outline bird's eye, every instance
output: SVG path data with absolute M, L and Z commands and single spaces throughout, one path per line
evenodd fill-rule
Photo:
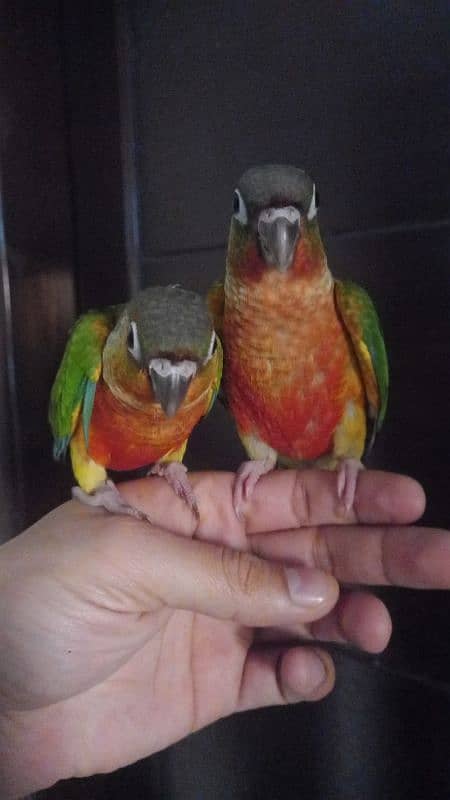
M 247 210 L 241 194 L 237 188 L 234 192 L 233 201 L 233 217 L 242 225 L 247 225 L 248 219 Z
M 127 338 L 127 347 L 129 352 L 136 362 L 141 362 L 141 352 L 139 340 L 138 335 L 136 322 L 131 321 L 129 330 Z

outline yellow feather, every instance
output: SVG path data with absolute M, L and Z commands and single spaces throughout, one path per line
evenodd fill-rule
M 336 459 L 343 458 L 352 458 L 360 460 L 363 454 L 366 435 L 366 417 L 364 408 L 351 400 L 347 402 L 342 420 L 337 427 L 334 436 L 334 441 L 333 454 Z
M 79 424 L 70 443 L 70 451 L 72 467 L 74 475 L 79 485 L 85 492 L 90 493 L 94 491 L 105 482 L 107 475 L 106 471 L 103 466 L 99 465 L 89 457 L 86 447 L 82 425 Z
M 159 461 L 161 463 L 178 462 L 182 463 L 188 442 L 187 438 L 178 449 L 168 451 Z

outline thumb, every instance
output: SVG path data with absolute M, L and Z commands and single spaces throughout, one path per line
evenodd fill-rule
M 229 619 L 248 626 L 268 626 L 313 621 L 325 615 L 336 603 L 339 591 L 337 582 L 333 577 L 316 569 L 299 566 L 289 567 L 260 558 L 250 553 L 202 541 L 184 538 L 166 531 L 144 529 L 140 531 L 134 529 L 122 535 L 117 543 L 121 550 L 119 563 L 121 567 L 115 572 L 114 594 L 126 599 L 127 610 L 142 612 L 152 610 L 161 603 L 173 609 L 184 609 L 222 619 Z

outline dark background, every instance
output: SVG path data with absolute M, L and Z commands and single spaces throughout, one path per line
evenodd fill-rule
M 306 168 L 318 183 L 321 199 L 320 220 L 333 273 L 358 279 L 370 291 L 382 319 L 391 363 L 392 389 L 387 421 L 372 458 L 372 466 L 407 472 L 422 481 L 428 493 L 427 524 L 449 526 L 450 273 L 449 150 L 450 133 L 449 4 L 445 2 L 252 2 L 94 2 L 19 2 L 0 6 L 0 171 L 3 211 L 0 215 L 1 302 L 0 349 L 0 438 L 1 538 L 6 538 L 67 497 L 71 472 L 53 464 L 46 414 L 49 389 L 73 318 L 86 308 L 123 300 L 141 284 L 178 282 L 201 291 L 222 274 L 232 190 L 244 167 L 274 159 Z M 192 800 L 239 798 L 285 799 L 445 798 L 450 797 L 450 596 L 444 592 L 384 591 L 394 618 L 394 638 L 386 654 L 375 659 L 337 653 L 337 690 L 321 704 L 249 713 L 219 723 L 164 752 L 110 776 L 67 782 L 39 796 L 47 800 L 145 798 Z M 193 437 L 187 464 L 199 468 L 235 468 L 243 454 L 223 411 L 218 406 Z

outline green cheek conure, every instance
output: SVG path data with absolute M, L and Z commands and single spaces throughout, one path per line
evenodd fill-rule
M 242 442 L 251 461 L 241 464 L 234 486 L 234 505 L 238 514 L 243 501 L 249 497 L 259 477 L 279 463 L 286 466 L 320 466 L 338 469 L 337 494 L 348 510 L 353 502 L 360 459 L 370 448 L 385 416 L 388 392 L 388 362 L 377 313 L 367 293 L 355 283 L 335 280 L 328 267 L 317 220 L 317 192 L 313 182 L 303 170 L 283 165 L 266 165 L 246 170 L 235 191 L 224 286 L 218 285 L 210 291 L 209 301 L 224 348 L 224 391 Z
M 73 490 L 75 496 L 88 504 L 101 505 L 113 512 L 143 515 L 126 503 L 113 483 L 107 479 L 107 470 L 129 470 L 155 463 L 152 473 L 163 475 L 197 514 L 196 501 L 182 462 L 189 437 L 194 427 L 212 406 L 219 387 L 222 369 L 222 349 L 204 299 L 192 292 L 174 286 L 146 288 L 127 304 L 100 311 L 91 311 L 79 318 L 72 331 L 51 392 L 49 419 L 54 439 L 54 456 L 58 459 L 63 457 L 69 447 L 74 475 L 79 486 Z

